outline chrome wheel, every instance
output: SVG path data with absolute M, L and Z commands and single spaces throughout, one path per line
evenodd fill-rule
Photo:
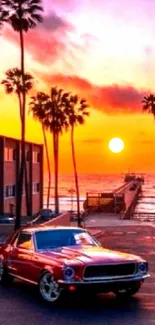
M 60 296 L 61 292 L 61 290 L 58 284 L 55 280 L 52 274 L 48 272 L 45 272 L 40 279 L 39 286 L 39 290 L 41 295 L 43 299 L 49 302 L 54 302 L 58 300 Z
M 4 274 L 4 265 L 2 260 L 0 260 L 0 282 L 2 282 Z

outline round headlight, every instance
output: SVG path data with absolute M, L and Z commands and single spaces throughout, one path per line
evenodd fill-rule
M 144 262 L 140 263 L 139 264 L 139 272 L 144 273 L 148 272 L 147 271 L 147 264 Z
M 65 268 L 63 274 L 64 272 L 64 278 L 67 280 L 69 280 L 73 278 L 75 273 L 74 269 L 71 267 L 67 267 Z

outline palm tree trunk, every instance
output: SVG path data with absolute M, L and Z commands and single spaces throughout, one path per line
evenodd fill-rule
M 59 135 L 57 132 L 56 137 L 56 213 L 59 214 L 59 199 L 58 186 L 58 182 L 59 166 L 59 158 L 58 160 L 59 156 Z
M 77 205 L 77 214 L 78 226 L 81 227 L 80 209 L 80 197 L 79 188 L 78 177 L 76 163 L 75 149 L 74 144 L 74 126 L 72 126 L 71 129 L 71 142 L 72 156 L 74 172 L 75 182 L 76 191 Z
M 26 161 L 26 150 L 25 153 L 25 169 L 24 167 L 25 171 L 25 188 L 26 202 L 26 206 L 27 216 L 30 216 L 32 213 L 31 205 L 30 192 L 30 186 L 28 180 L 28 171 L 26 170 L 28 170 L 27 166 L 28 168 Z M 25 104 L 24 102 L 25 106 L 25 125 L 26 123 L 26 92 L 25 95 Z M 24 71 L 24 75 L 25 77 L 25 73 Z M 24 142 L 25 144 L 25 140 L 24 138 Z M 25 84 L 25 79 L 24 82 Z M 26 125 L 25 128 L 26 130 Z
M 55 207 L 55 215 L 56 213 L 56 204 L 57 200 L 56 198 L 57 194 L 56 187 L 56 149 L 55 136 L 55 132 L 53 132 L 53 149 L 54 163 L 54 193 Z
M 22 124 L 23 111 L 22 113 L 22 105 L 21 94 L 20 93 L 16 94 L 18 95 L 19 106 L 20 112 L 20 120 Z
M 58 189 L 58 147 L 57 149 L 58 145 L 58 139 L 57 139 L 58 137 L 56 132 L 54 130 L 53 135 L 53 145 L 54 161 L 54 190 L 55 206 L 55 214 L 57 215 L 59 212 L 59 206 Z
M 30 203 L 29 192 L 29 188 L 28 177 L 27 170 L 26 157 L 25 159 L 25 187 L 26 201 L 26 205 L 27 215 L 30 216 L 31 212 L 32 214 Z M 20 110 L 20 117 L 21 123 L 22 125 L 23 113 L 23 109 L 22 104 L 21 95 L 22 94 L 18 93 L 19 106 Z M 26 99 L 25 101 L 25 106 L 26 104 Z
M 26 202 L 26 206 L 27 216 L 30 216 L 32 214 L 30 200 L 30 195 L 29 197 L 30 193 L 30 188 L 28 180 L 28 173 L 27 168 L 28 170 L 26 160 L 25 158 L 25 170 L 24 168 L 25 172 L 25 188 Z
M 25 90 L 25 84 L 24 57 L 24 44 L 23 33 L 22 28 L 19 33 L 20 37 L 21 55 L 21 67 L 22 77 L 23 87 L 23 91 L 22 96 L 23 94 L 22 109 L 22 114 L 23 112 L 21 127 L 21 155 L 20 168 L 18 177 L 17 190 L 17 197 L 16 212 L 15 229 L 19 229 L 21 224 L 21 220 L 22 204 L 23 184 L 24 177 L 25 161 L 25 101 L 26 97 Z
M 48 147 L 47 140 L 44 126 L 43 125 L 42 123 L 42 129 L 44 141 L 45 147 L 46 157 L 47 161 L 48 173 L 48 186 L 47 201 L 47 208 L 49 208 L 50 198 L 51 181 L 51 175 L 50 160 L 49 156 Z

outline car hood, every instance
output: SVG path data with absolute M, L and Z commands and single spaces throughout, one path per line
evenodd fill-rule
M 102 247 L 95 247 L 89 246 L 77 247 L 73 246 L 75 247 L 64 247 L 52 250 L 44 251 L 43 250 L 40 254 L 48 259 L 53 259 L 66 264 L 73 264 L 71 265 L 78 264 L 82 264 L 111 263 L 115 263 L 121 262 L 119 263 L 128 262 L 138 262 L 142 260 L 139 256 L 129 254 L 111 250 L 107 249 L 105 249 Z

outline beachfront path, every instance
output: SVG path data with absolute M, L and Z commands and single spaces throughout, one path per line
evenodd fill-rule
M 56 307 L 47 305 L 39 300 L 37 293 L 32 286 L 27 286 L 18 282 L 8 289 L 0 287 L 0 325 L 30 325 L 42 325 L 44 321 L 48 325 L 52 325 L 54 324 L 61 325 L 118 325 L 122 324 L 129 325 L 155 325 L 155 265 L 154 261 L 155 257 L 155 228 L 149 227 L 137 227 L 135 236 L 135 227 L 130 227 L 121 227 L 121 231 L 117 228 L 113 227 L 104 229 L 104 233 L 100 235 L 100 240 L 105 247 L 109 247 L 141 255 L 148 259 L 150 267 L 151 278 L 145 282 L 140 292 L 129 302 L 119 302 L 114 295 L 104 295 L 89 302 L 89 299 L 82 301 L 71 299 Z

